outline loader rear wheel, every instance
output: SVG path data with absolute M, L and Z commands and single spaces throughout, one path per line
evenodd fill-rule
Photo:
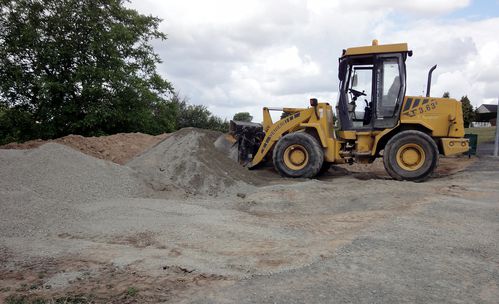
M 383 160 L 386 171 L 395 179 L 400 180 L 407 180 L 419 182 L 426 180 L 436 168 L 438 161 L 438 149 L 434 140 L 428 135 L 422 132 L 414 130 L 401 132 L 390 139 L 385 147 Z
M 291 177 L 304 177 L 308 178 L 316 176 L 320 170 L 324 161 L 324 153 L 322 147 L 313 136 L 304 132 L 295 132 L 284 136 L 278 141 L 274 149 L 273 156 L 274 165 L 276 169 L 281 175 Z

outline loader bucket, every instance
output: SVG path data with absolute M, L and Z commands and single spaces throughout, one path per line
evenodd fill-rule
M 237 140 L 233 145 L 237 145 L 238 155 L 238 162 L 245 166 L 251 163 L 254 156 L 258 150 L 263 139 L 265 135 L 263 131 L 262 125 L 257 123 L 237 121 L 231 120 L 229 127 L 229 134 L 233 136 Z

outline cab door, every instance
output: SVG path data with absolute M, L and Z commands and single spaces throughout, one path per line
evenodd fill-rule
M 373 115 L 374 117 L 374 129 L 394 128 L 397 124 L 399 119 L 400 108 L 404 98 L 406 89 L 406 82 L 405 61 L 402 54 L 387 54 L 377 56 L 374 74 L 374 91 L 375 107 Z

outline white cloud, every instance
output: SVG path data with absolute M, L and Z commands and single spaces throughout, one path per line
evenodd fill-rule
M 415 55 L 408 59 L 408 94 L 422 95 L 426 85 L 427 70 L 434 64 L 440 65 L 434 74 L 432 95 L 437 96 L 448 90 L 454 98 L 467 94 L 475 105 L 499 95 L 499 68 L 499 38 L 495 35 L 499 30 L 499 18 L 469 21 L 465 19 L 455 20 L 444 19 L 445 14 L 470 5 L 470 0 L 431 0 L 409 1 L 382 0 L 346 1 L 318 0 L 241 1 L 229 0 L 206 1 L 141 0 L 129 4 L 141 12 L 158 16 L 164 19 L 160 29 L 168 34 L 168 41 L 155 44 L 156 50 L 165 61 L 160 70 L 184 94 L 189 96 L 192 102 L 205 104 L 217 115 L 229 118 L 236 112 L 246 110 L 260 120 L 262 106 L 306 106 L 309 97 L 315 96 L 330 102 L 335 102 L 338 83 L 337 78 L 337 61 L 343 48 L 369 44 L 372 39 L 377 38 L 383 43 L 408 42 Z
M 438 64 L 432 88 L 432 96 L 438 96 L 448 90 L 455 99 L 467 94 L 474 105 L 478 105 L 489 99 L 499 95 L 499 73 L 497 67 L 499 63 L 499 39 L 496 34 L 499 29 L 499 17 L 485 20 L 471 21 L 461 20 L 452 22 L 448 21 L 444 22 L 428 20 L 422 21 L 412 28 L 400 31 L 387 31 L 387 35 L 400 40 L 406 38 L 414 52 L 414 57 L 408 59 L 409 79 L 409 94 L 420 94 L 426 85 L 426 70 L 434 64 Z
M 389 9 L 398 10 L 411 13 L 438 14 L 448 12 L 468 6 L 470 4 L 470 0 L 419 0 L 415 1 L 385 0 L 350 0 L 348 1 L 342 1 L 342 7 L 346 9 L 359 9 L 363 10 L 382 9 L 384 10 Z

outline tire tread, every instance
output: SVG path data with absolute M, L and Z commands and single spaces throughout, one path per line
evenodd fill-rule
M 385 147 L 383 162 L 386 170 L 391 177 L 397 180 L 408 180 L 418 182 L 422 182 L 428 179 L 438 164 L 438 148 L 434 140 L 427 134 L 423 132 L 415 130 L 406 130 L 408 131 L 403 131 L 397 134 L 390 139 Z M 392 158 L 392 149 L 405 140 L 411 137 L 422 140 L 428 143 L 431 147 L 431 151 L 424 151 L 430 153 L 431 163 L 429 167 L 418 175 L 417 176 L 403 175 L 403 169 L 397 170 L 396 159 Z
M 273 156 L 274 167 L 282 176 L 311 178 L 316 176 L 321 169 L 324 161 L 324 152 L 321 145 L 317 141 L 314 136 L 304 132 L 295 132 L 286 135 L 281 138 L 274 147 Z M 307 151 L 309 155 L 309 163 L 303 169 L 296 171 L 291 170 L 284 164 L 283 155 L 286 148 L 292 144 L 300 144 L 307 148 Z

